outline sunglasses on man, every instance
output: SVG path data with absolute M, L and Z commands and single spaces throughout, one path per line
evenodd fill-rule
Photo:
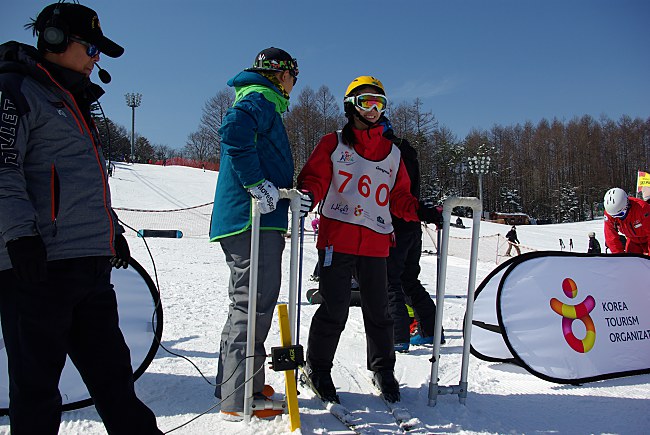
M 365 111 L 370 111 L 374 108 L 380 113 L 382 113 L 386 110 L 388 102 L 386 96 L 379 94 L 365 93 L 360 95 L 352 96 L 348 97 L 344 99 L 344 102 L 348 102 L 354 104 L 358 108 Z
M 68 36 L 70 40 L 78 43 L 85 46 L 86 48 L 86 53 L 90 58 L 94 57 L 100 53 L 99 49 L 94 45 L 87 42 L 81 39 L 72 36 Z

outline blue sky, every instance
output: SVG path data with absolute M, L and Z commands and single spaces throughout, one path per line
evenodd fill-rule
M 124 101 L 125 92 L 143 93 L 142 105 L 136 110 L 136 132 L 149 138 L 155 144 L 182 147 L 188 135 L 197 129 L 204 101 L 226 87 L 227 79 L 251 64 L 258 51 L 269 46 L 282 47 L 299 60 L 300 76 L 293 96 L 306 86 L 327 85 L 338 99 L 355 76 L 370 74 L 381 79 L 392 102 L 411 101 L 418 96 L 439 122 L 463 139 L 472 128 L 489 129 L 495 124 L 508 125 L 556 117 L 563 121 L 586 114 L 617 119 L 623 114 L 646 119 L 650 116 L 650 3 L 646 0 L 555 0 L 533 1 L 522 0 L 372 1 L 333 0 L 327 1 L 295 0 L 282 1 L 158 0 L 94 0 L 82 2 L 98 12 L 105 34 L 125 47 L 126 53 L 116 60 L 103 56 L 100 65 L 114 77 L 101 101 L 107 116 L 131 131 L 131 110 Z M 4 0 L 0 20 L 0 42 L 12 40 L 36 44 L 30 33 L 22 27 L 49 2 L 30 0 Z

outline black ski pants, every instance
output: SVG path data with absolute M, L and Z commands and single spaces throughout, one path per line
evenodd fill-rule
M 3 336 L 7 352 L 9 377 L 9 415 L 12 434 L 58 434 L 62 408 L 62 399 L 58 387 L 67 354 L 78 370 L 94 402 L 96 408 L 109 434 L 163 434 L 157 429 L 155 415 L 136 397 L 129 349 L 119 328 L 116 296 L 110 281 L 111 268 L 107 257 L 87 257 L 48 262 L 48 280 L 44 283 L 28 285 L 16 279 L 12 269 L 0 272 L 0 310 Z
M 419 279 L 420 267 L 420 260 L 422 248 L 422 230 L 395 232 L 396 240 L 396 245 L 390 248 L 389 256 L 387 260 L 388 288 L 389 311 L 394 323 L 394 343 L 408 343 L 410 338 L 409 326 L 411 321 L 405 304 L 409 305 L 414 309 L 416 319 L 419 323 L 420 331 L 424 336 L 434 336 L 436 306 L 430 295 L 422 285 Z
M 372 371 L 394 370 L 395 356 L 393 342 L 393 323 L 388 313 L 387 304 L 386 259 L 382 257 L 367 257 L 333 252 L 331 265 L 324 267 L 325 250 L 319 250 L 320 277 L 319 288 L 323 301 L 312 318 L 308 339 L 307 362 L 312 370 L 329 372 L 333 366 L 334 357 L 341 334 L 345 327 L 349 312 L 351 295 L 351 279 L 355 270 L 361 298 L 361 307 L 366 335 L 367 353 L 367 368 Z

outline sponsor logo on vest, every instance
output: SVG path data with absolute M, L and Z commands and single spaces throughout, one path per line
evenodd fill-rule
M 376 166 L 376 168 L 377 170 L 386 174 L 389 175 L 391 174 L 391 171 L 384 169 L 379 166 Z
M 339 162 L 342 163 L 351 164 L 355 163 L 354 156 L 354 154 L 348 151 L 344 151 L 342 152 L 341 153 L 341 157 L 339 158 Z
M 347 204 L 345 205 L 340 204 L 342 203 L 332 204 L 331 209 L 333 211 L 337 211 L 341 214 L 346 215 L 349 213 L 349 209 Z
M 356 216 L 360 216 L 363 212 L 363 208 L 359 205 L 357 205 L 354 210 L 354 215 Z
M 377 217 L 377 222 L 380 224 L 385 225 L 385 223 L 384 219 L 380 216 Z

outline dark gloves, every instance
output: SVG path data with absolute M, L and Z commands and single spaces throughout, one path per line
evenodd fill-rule
M 424 205 L 424 203 L 420 202 L 417 212 L 418 217 L 422 222 L 435 224 L 437 228 L 441 228 L 443 224 L 442 207 L 436 207 Z
M 312 193 L 304 189 L 299 190 L 301 194 L 301 198 L 300 217 L 306 217 L 313 206 L 314 198 Z
M 125 238 L 122 234 L 118 234 L 115 238 L 114 249 L 115 247 L 115 254 L 110 260 L 111 265 L 116 268 L 128 268 L 130 257 L 130 252 L 128 244 Z
M 28 284 L 33 284 L 46 281 L 47 277 L 47 254 L 45 246 L 40 235 L 26 236 L 14 239 L 6 243 L 6 246 L 15 275 L 21 281 Z

